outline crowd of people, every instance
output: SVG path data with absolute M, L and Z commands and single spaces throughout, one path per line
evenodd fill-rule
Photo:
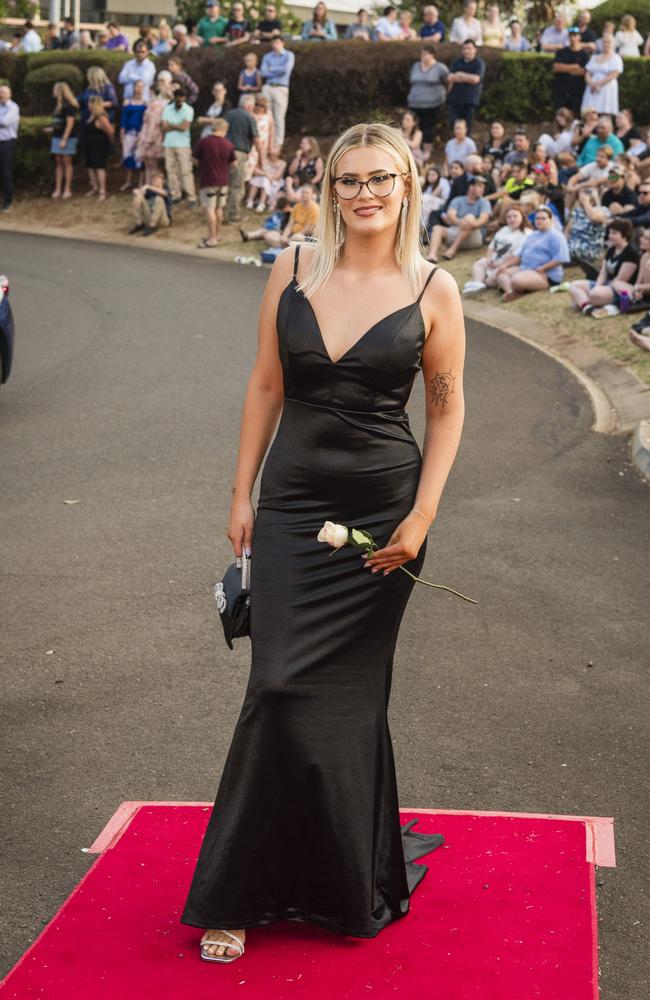
M 638 128 L 629 109 L 619 107 L 618 79 L 624 68 L 621 57 L 648 48 L 628 15 L 597 38 L 584 11 L 568 28 L 560 15 L 533 39 L 525 37 L 516 18 L 504 25 L 496 3 L 478 20 L 475 0 L 466 0 L 463 13 L 448 29 L 433 6 L 424 7 L 419 58 L 412 66 L 399 127 L 413 154 L 422 187 L 422 233 L 429 260 L 449 259 L 466 250 L 482 250 L 462 291 L 468 295 L 494 288 L 506 303 L 531 292 L 566 291 L 573 308 L 596 318 L 629 311 L 643 314 L 630 333 L 636 345 L 650 351 L 650 128 Z M 118 76 L 122 100 L 101 67 L 90 67 L 84 91 L 75 95 L 64 81 L 54 84 L 52 123 L 46 127 L 55 164 L 53 199 L 71 199 L 74 155 L 82 155 L 88 174 L 87 196 L 105 200 L 107 162 L 118 150 L 124 174 L 120 191 L 132 191 L 132 232 L 147 236 L 171 225 L 176 204 L 204 210 L 207 232 L 198 245 L 205 250 L 219 245 L 222 222 L 241 224 L 243 207 L 267 215 L 258 227 L 238 229 L 242 241 L 263 240 L 267 260 L 290 243 L 311 238 L 317 221 L 324 162 L 316 136 L 303 136 L 292 153 L 286 151 L 285 124 L 294 60 L 272 3 L 254 29 L 237 1 L 224 18 L 215 0 L 207 0 L 205 16 L 190 26 L 143 28 Z M 509 132 L 502 121 L 492 121 L 483 143 L 473 139 L 487 69 L 477 45 L 553 52 L 549 70 L 556 113 L 553 128 L 540 134 L 523 125 Z M 242 56 L 236 94 L 230 94 L 224 81 L 216 78 L 208 107 L 199 108 L 199 89 L 183 64 L 183 52 L 194 46 L 234 45 L 255 40 L 271 42 L 262 59 L 250 49 Z M 18 135 L 19 111 L 7 86 L 0 86 L 0 179 L 4 212 L 11 209 L 13 182 L 11 167 Z M 416 37 L 410 19 L 388 6 L 374 25 L 364 9 L 345 36 L 379 42 Z M 324 41 L 338 36 L 323 2 L 317 4 L 300 37 Z M 51 47 L 84 47 L 84 40 L 69 19 L 45 43 Z M 90 43 L 116 49 L 129 47 L 117 24 L 111 24 Z M 459 44 L 458 56 L 447 65 L 437 59 L 435 42 L 446 39 Z M 578 265 L 584 277 L 568 283 L 564 268 Z M 168 55 L 166 69 L 156 72 L 155 54 Z M 437 138 L 446 126 L 451 136 L 441 150 Z

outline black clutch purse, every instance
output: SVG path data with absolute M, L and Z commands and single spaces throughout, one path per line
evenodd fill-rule
M 242 556 L 229 566 L 222 580 L 215 585 L 214 594 L 224 631 L 226 642 L 230 649 L 234 649 L 232 639 L 250 635 L 250 591 L 249 586 L 251 557 Z

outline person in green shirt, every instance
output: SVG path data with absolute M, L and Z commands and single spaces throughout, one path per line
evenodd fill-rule
M 226 30 L 228 23 L 228 19 L 220 15 L 220 4 L 215 0 L 206 0 L 206 14 L 198 22 L 196 30 L 198 36 L 202 38 L 203 42 L 203 46 L 223 44 L 227 41 L 226 36 Z

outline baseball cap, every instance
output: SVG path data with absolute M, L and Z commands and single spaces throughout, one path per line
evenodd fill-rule
M 475 174 L 477 175 L 473 175 L 469 181 L 470 184 L 478 183 L 482 184 L 486 184 L 487 182 L 485 177 L 479 174 Z
M 578 26 L 573 26 L 568 29 L 568 34 L 580 34 L 580 30 Z
M 608 176 L 614 176 L 621 177 L 625 176 L 625 169 L 623 165 L 614 163 L 608 169 Z

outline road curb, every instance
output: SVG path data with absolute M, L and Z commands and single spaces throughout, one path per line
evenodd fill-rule
M 637 426 L 633 434 L 631 450 L 633 463 L 641 474 L 650 482 L 650 420 L 642 420 Z

